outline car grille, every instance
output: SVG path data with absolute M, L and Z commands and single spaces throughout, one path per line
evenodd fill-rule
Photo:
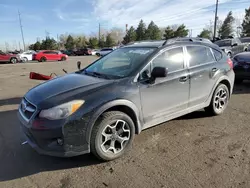
M 21 102 L 20 108 L 20 112 L 23 117 L 27 120 L 30 120 L 34 113 L 35 113 L 36 109 L 36 107 L 27 100 L 24 98 L 23 98 Z

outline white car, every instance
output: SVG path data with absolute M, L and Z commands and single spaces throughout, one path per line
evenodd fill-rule
M 108 54 L 114 50 L 113 48 L 104 48 L 99 51 L 95 53 L 97 54 L 95 55 L 99 56 L 103 56 Z
M 98 50 L 94 49 L 91 51 L 92 55 L 96 55 L 96 54 Z
M 37 53 L 36 52 L 32 50 L 28 50 L 30 51 L 26 51 L 24 52 L 19 54 L 20 57 L 23 62 L 31 61 L 33 57 L 33 54 Z

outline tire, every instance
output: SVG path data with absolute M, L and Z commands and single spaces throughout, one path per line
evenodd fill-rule
M 23 62 L 27 62 L 28 60 L 27 56 L 26 58 L 25 56 L 23 59 Z
M 229 58 L 232 58 L 232 53 L 230 52 L 228 52 L 227 55 Z
M 100 57 L 100 54 L 98 53 L 95 54 L 99 57 Z
M 18 62 L 17 58 L 11 58 L 10 61 L 10 63 L 15 64 Z
M 209 106 L 205 108 L 205 110 L 209 115 L 213 115 L 213 116 L 217 115 L 221 115 L 225 110 L 227 106 L 229 101 L 230 95 L 228 87 L 224 84 L 219 84 L 215 90 L 214 92 Z M 224 100 L 221 98 L 225 98 Z M 222 105 L 222 108 L 219 107 L 221 107 Z M 223 105 L 222 104 L 223 102 Z
M 46 57 L 41 57 L 40 62 L 46 62 L 47 61 Z
M 65 61 L 67 59 L 65 57 L 61 57 L 61 61 Z
M 126 114 L 122 112 L 118 111 L 110 111 L 106 112 L 100 116 L 94 126 L 91 134 L 90 147 L 92 153 L 98 158 L 103 161 L 110 161 L 121 157 L 124 153 L 128 151 L 132 144 L 134 138 L 135 132 L 135 127 L 133 122 L 131 118 Z M 117 140 L 123 137 L 122 142 Z M 112 143 L 114 143 L 115 149 L 112 148 Z M 106 137 L 102 135 L 105 133 Z

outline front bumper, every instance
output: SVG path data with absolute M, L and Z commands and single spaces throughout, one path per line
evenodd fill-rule
M 18 117 L 20 122 L 20 126 L 21 130 L 30 146 L 40 154 L 59 157 L 70 157 L 84 154 L 90 152 L 89 142 L 87 142 L 86 129 L 87 123 L 83 118 L 79 121 L 47 121 L 39 122 L 35 120 L 30 120 L 28 123 L 23 117 L 19 108 Z M 58 144 L 58 139 L 62 139 L 63 143 Z M 41 125 L 45 126 L 41 129 Z M 40 128 L 37 126 L 39 124 Z

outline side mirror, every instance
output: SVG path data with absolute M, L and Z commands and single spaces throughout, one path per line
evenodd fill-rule
M 78 70 L 82 69 L 81 68 L 81 62 L 79 61 L 78 60 L 77 65 Z
M 167 69 L 163 67 L 154 67 L 151 73 L 151 76 L 153 79 L 162 77 L 166 77 L 167 75 Z
M 239 45 L 236 43 L 235 42 L 232 46 L 232 47 L 237 46 Z

